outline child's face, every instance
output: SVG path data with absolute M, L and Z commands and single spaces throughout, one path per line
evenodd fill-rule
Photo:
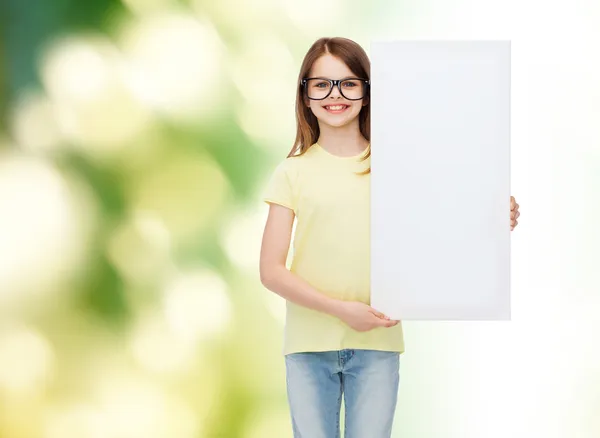
M 329 96 L 322 100 L 308 100 L 308 105 L 321 124 L 322 122 L 333 127 L 342 127 L 356 120 L 362 107 L 364 99 L 358 100 L 348 100 L 341 94 L 337 86 L 334 86 Z M 329 54 L 325 54 L 316 60 L 308 76 L 313 77 L 331 79 L 355 78 L 357 75 L 352 72 L 343 61 Z

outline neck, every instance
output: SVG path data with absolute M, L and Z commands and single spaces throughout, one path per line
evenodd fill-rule
M 317 141 L 320 146 L 337 155 L 342 155 L 353 156 L 365 150 L 369 143 L 362 135 L 359 128 L 358 120 L 355 120 L 354 122 L 342 127 L 333 127 L 325 124 L 319 123 L 320 135 Z

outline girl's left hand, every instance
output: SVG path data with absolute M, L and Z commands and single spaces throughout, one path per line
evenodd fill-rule
M 517 225 L 518 225 L 518 221 L 517 220 L 520 215 L 519 208 L 519 204 L 518 204 L 513 196 L 511 196 L 510 199 L 510 212 L 511 226 L 511 230 L 512 232 Z

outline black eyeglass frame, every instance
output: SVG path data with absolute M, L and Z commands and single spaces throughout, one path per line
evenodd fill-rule
M 370 80 L 356 77 L 352 77 L 341 79 L 336 80 L 319 77 L 309 77 L 301 80 L 301 84 L 305 91 L 307 97 L 311 100 L 323 100 L 330 96 L 334 86 L 337 86 L 339 91 L 342 96 L 348 100 L 354 101 L 364 99 L 368 95 L 370 88 Z M 341 87 L 341 83 L 350 80 L 357 80 L 365 83 L 366 86 L 362 97 L 354 99 L 346 97 L 343 92 Z M 313 98 L 309 96 L 307 87 L 306 87 L 308 80 L 317 80 L 315 79 L 326 81 L 330 83 L 330 88 L 328 93 L 322 98 Z

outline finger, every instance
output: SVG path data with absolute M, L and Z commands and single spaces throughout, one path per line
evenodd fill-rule
M 513 211 L 510 212 L 510 217 L 511 219 L 515 219 L 515 212 Z
M 388 317 L 385 317 L 388 319 L 380 319 L 379 321 L 379 325 L 386 327 L 391 327 L 398 324 L 399 322 L 399 320 L 393 320 Z
M 510 199 L 510 209 L 512 210 L 514 207 L 516 203 L 514 196 L 511 196 Z
M 377 318 L 373 323 L 375 327 L 388 327 L 392 326 L 389 324 L 394 324 L 389 320 Z
M 520 212 L 517 211 L 515 217 L 515 219 L 519 217 L 520 216 Z
M 371 309 L 371 313 L 377 317 L 381 319 L 389 319 L 389 317 L 388 317 L 382 313 L 372 308 Z

